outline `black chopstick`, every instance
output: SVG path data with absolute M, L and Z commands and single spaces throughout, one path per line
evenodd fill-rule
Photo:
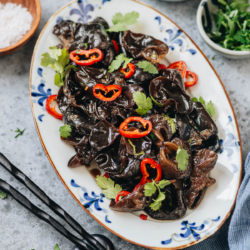
M 54 212 L 63 219 L 76 231 L 87 241 L 87 243 L 95 249 L 106 250 L 106 248 L 102 245 L 92 236 L 85 231 L 78 222 L 77 222 L 64 210 L 57 204 L 46 195 L 36 184 L 32 181 L 21 171 L 10 162 L 4 155 L 0 153 L 0 164 L 8 171 L 18 180 L 23 184 L 34 194 L 43 202 Z M 13 187 L 9 186 L 15 195 L 18 193 Z M 23 196 L 19 193 L 23 197 L 27 200 L 26 204 L 30 203 L 33 206 L 38 209 Z M 70 234 L 65 228 L 62 233 Z M 35 212 L 31 210 L 26 206 L 29 210 L 39 217 L 39 215 L 35 214 L 36 210 L 35 208 Z M 55 228 L 51 223 L 46 220 L 46 218 L 41 218 L 50 224 Z M 71 234 L 75 238 L 71 238 L 75 240 L 81 240 Z M 5 183 L 4 187 L 7 187 L 8 183 Z M 8 190 L 6 192 L 13 196 Z M 19 203 L 22 202 L 15 198 Z M 46 213 L 39 209 L 41 211 L 45 214 Z M 17 196 L 18 199 L 21 196 Z M 78 245 L 78 243 L 74 243 Z M 79 245 L 82 246 L 84 245 Z
M 65 237 L 75 244 L 80 247 L 84 250 L 88 250 L 90 249 L 86 243 L 72 234 L 61 224 L 48 214 L 42 210 L 37 207 L 32 203 L 24 196 L 14 188 L 7 183 L 1 179 L 0 180 L 0 190 L 6 193 L 11 196 L 18 202 L 27 209 L 39 218 L 44 221 L 51 225 L 53 227 L 60 233 Z

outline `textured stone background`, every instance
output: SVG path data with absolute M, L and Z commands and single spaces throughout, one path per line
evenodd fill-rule
M 34 181 L 53 199 L 62 206 L 90 233 L 101 233 L 109 237 L 114 243 L 117 249 L 140 250 L 144 248 L 135 246 L 117 237 L 105 229 L 96 222 L 86 213 L 81 208 L 66 190 L 53 170 L 42 148 L 36 132 L 31 112 L 29 93 L 29 73 L 32 54 L 35 43 L 41 30 L 52 14 L 69 1 L 65 0 L 41 0 L 42 8 L 42 18 L 38 29 L 34 37 L 22 48 L 14 54 L 4 57 L 0 57 L 0 151 L 5 154 L 8 158 Z M 250 116 L 249 79 L 250 75 L 249 66 L 250 60 L 241 61 L 225 59 L 215 54 L 203 41 L 198 32 L 196 24 L 196 11 L 200 0 L 191 0 L 181 3 L 172 3 L 150 0 L 143 1 L 164 13 L 185 30 L 204 52 L 216 69 L 225 85 L 233 104 L 240 127 L 243 150 L 243 158 L 245 159 L 250 146 L 248 135 L 250 127 Z M 68 240 L 62 237 L 53 229 L 25 210 L 11 198 L 0 200 L 0 250 L 52 250 L 57 242 L 62 250 L 70 250 L 73 246 Z M 0 177 L 8 182 L 46 211 L 51 212 L 4 170 L 0 168 Z M 21 129 L 26 128 L 25 135 L 15 139 L 14 131 L 17 127 Z M 197 247 L 188 249 L 212 249 L 204 247 L 202 242 Z M 213 237 L 206 240 L 213 243 Z M 215 60 L 210 59 L 215 55 Z M 220 231 L 215 235 L 219 236 Z

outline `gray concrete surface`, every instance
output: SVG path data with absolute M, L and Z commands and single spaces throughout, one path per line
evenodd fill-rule
M 29 95 L 29 75 L 30 65 L 33 49 L 38 36 L 41 30 L 50 16 L 62 6 L 68 2 L 68 0 L 41 0 L 42 8 L 42 17 L 39 27 L 34 36 L 26 45 L 17 52 L 11 55 L 4 57 L 0 57 L 0 151 L 6 155 L 11 161 L 31 178 L 53 199 L 62 206 L 84 227 L 91 233 L 101 233 L 109 237 L 114 243 L 117 249 L 127 250 L 125 249 L 138 250 L 144 249 L 131 244 L 117 237 L 105 229 L 86 214 L 71 196 L 60 181 L 55 173 L 46 157 L 37 135 L 34 124 L 31 111 Z M 198 32 L 196 24 L 196 11 L 200 0 L 191 0 L 181 3 L 172 3 L 150 0 L 143 0 L 143 1 L 159 10 L 168 16 L 186 31 L 204 52 L 216 69 L 221 78 L 224 83 L 233 104 L 240 127 L 243 151 L 244 160 L 250 148 L 250 142 L 248 138 L 250 127 L 250 99 L 248 95 L 250 90 L 249 83 L 250 73 L 249 66 L 250 60 L 246 60 L 242 61 L 225 59 L 215 54 L 203 41 Z M 9 197 L 5 200 L 0 200 L 0 250 L 28 250 L 32 249 L 41 250 L 52 250 L 57 242 L 62 250 L 70 250 L 73 246 L 69 241 L 61 236 L 49 226 L 25 210 L 11 198 Z M 52 213 L 29 192 L 4 170 L 0 168 L 0 177 L 8 182 L 47 212 Z M 15 134 L 13 131 L 18 127 L 21 129 L 26 128 L 25 135 L 15 139 Z M 201 243 L 197 249 L 202 249 L 202 243 Z M 214 55 L 216 60 L 211 60 Z M 212 238 L 208 239 L 212 242 Z

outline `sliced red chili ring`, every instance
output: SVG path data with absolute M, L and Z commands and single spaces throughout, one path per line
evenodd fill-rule
M 185 74 L 186 79 L 190 77 L 191 79 L 192 77 L 192 81 L 186 81 L 185 83 L 185 87 L 187 88 L 193 86 L 197 83 L 198 79 L 198 77 L 195 73 L 190 71 L 186 71 L 186 76 Z
M 167 69 L 167 67 L 163 64 L 158 64 L 158 71 L 162 69 Z
M 118 193 L 115 199 L 116 204 L 118 201 L 119 203 L 120 197 L 124 197 L 128 195 L 129 194 L 131 193 L 127 191 L 122 191 Z
M 112 40 L 112 44 L 113 43 L 117 56 L 119 53 L 119 47 L 116 41 L 114 40 Z
M 78 65 L 83 66 L 88 66 L 92 65 L 97 62 L 101 61 L 103 57 L 103 53 L 100 49 L 94 48 L 96 49 L 84 50 L 75 50 L 70 53 L 70 59 Z M 86 60 L 85 59 L 81 60 L 80 57 L 81 56 L 85 56 Z
M 57 112 L 55 108 L 56 107 L 55 104 L 52 108 L 51 105 L 51 104 L 54 100 L 55 102 L 57 98 L 57 95 L 53 95 L 49 96 L 46 100 L 46 106 L 45 106 L 48 113 L 54 117 L 60 120 L 64 119 L 63 118 L 63 115 Z
M 135 65 L 131 63 L 128 63 L 127 67 L 124 69 L 122 67 L 118 70 L 121 72 L 125 75 L 125 78 L 129 78 L 134 74 L 135 70 Z
M 148 180 L 149 174 L 147 170 L 146 164 L 149 164 L 151 168 L 153 168 L 157 170 L 157 175 L 154 181 L 160 181 L 162 177 L 162 169 L 160 164 L 154 160 L 150 158 L 145 158 L 141 163 L 141 172 L 143 176 L 142 177 L 140 183 L 137 184 L 133 191 L 133 192 L 135 191 L 143 185 L 149 182 L 152 182 L 152 180 Z
M 122 91 L 122 87 L 118 85 L 108 85 L 108 86 L 101 84 L 96 84 L 93 88 L 93 95 L 97 98 L 103 101 L 107 101 L 107 102 L 115 100 L 117 97 L 121 95 Z M 113 93 L 111 97 L 107 97 L 103 95 L 101 91 L 103 91 L 105 94 L 106 95 L 112 91 L 113 91 Z M 98 89 L 100 91 L 97 93 Z
M 185 78 L 187 66 L 185 62 L 183 61 L 178 61 L 176 62 L 175 62 L 171 64 L 166 68 L 170 69 L 174 69 L 178 70 L 181 74 L 184 80 Z
M 143 137 L 147 135 L 151 132 L 152 128 L 152 124 L 150 121 L 146 120 L 141 117 L 130 117 L 128 118 L 122 122 L 119 128 L 119 131 L 121 135 L 127 138 L 139 138 Z M 139 129 L 136 129 L 132 131 L 130 130 L 128 130 L 128 124 L 131 122 L 140 122 L 146 130 L 147 131 L 139 131 Z M 147 127 L 148 125 L 148 129 Z

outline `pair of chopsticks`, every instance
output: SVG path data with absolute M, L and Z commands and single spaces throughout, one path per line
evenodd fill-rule
M 39 218 L 49 224 L 60 233 L 83 250 L 114 250 L 112 242 L 104 236 L 101 236 L 101 238 L 103 245 L 92 236 L 85 231 L 78 222 L 73 219 L 70 215 L 51 199 L 32 181 L 22 172 L 9 161 L 4 155 L 0 153 L 0 165 L 4 167 L 7 171 L 23 184 L 44 203 L 56 214 L 64 220 L 79 234 L 84 238 L 82 239 L 78 238 L 69 232 L 65 227 L 52 217 L 44 211 L 40 209 L 29 201 L 29 200 L 14 188 L 0 178 L 0 190 L 6 193 L 11 196 L 24 207 L 27 209 Z

